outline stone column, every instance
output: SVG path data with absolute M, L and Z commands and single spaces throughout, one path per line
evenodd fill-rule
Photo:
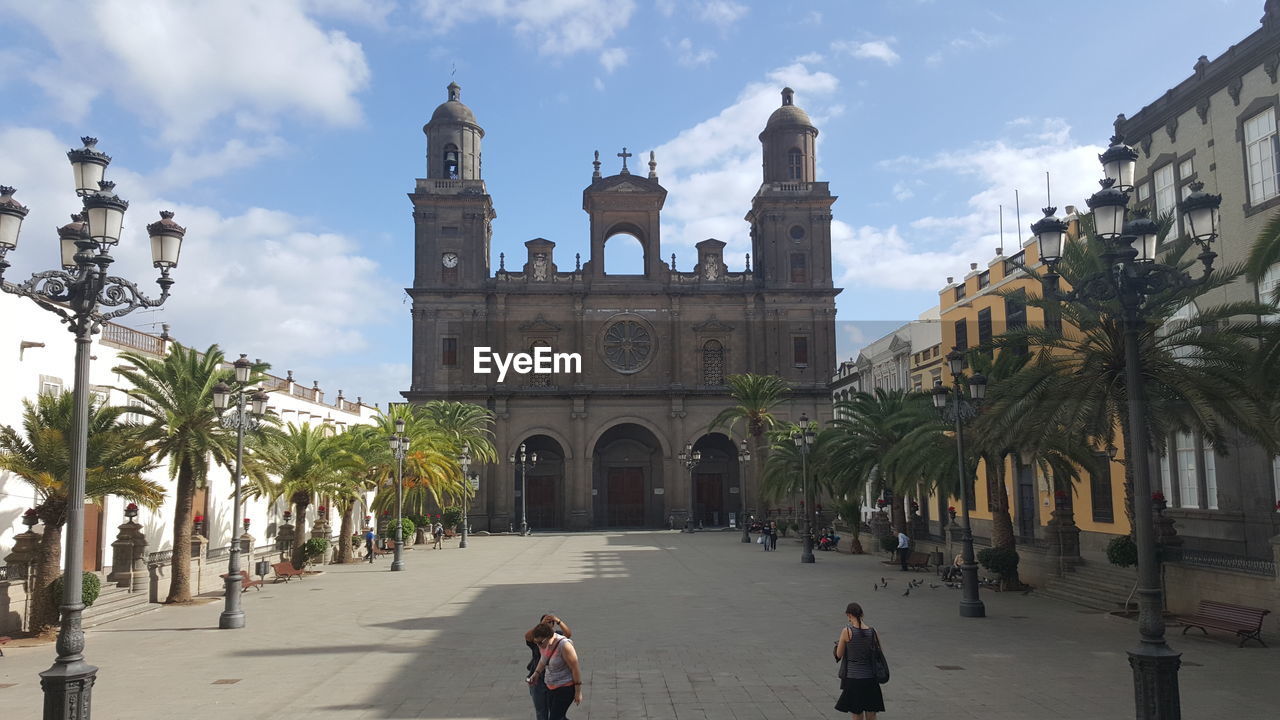
M 148 576 L 146 565 L 146 549 L 148 544 L 141 525 L 129 517 L 125 523 L 119 526 L 117 539 L 112 543 L 113 552 L 112 573 L 107 576 L 107 581 L 116 583 L 120 587 L 131 588 L 136 587 L 135 583 L 145 580 Z
M 295 535 L 295 527 L 290 523 L 286 523 L 279 526 L 276 539 L 276 548 L 280 555 L 280 561 L 284 561 L 290 559 Z
M 12 552 L 4 558 L 5 564 L 10 567 L 25 566 L 29 572 L 30 566 L 35 558 L 41 535 L 32 531 L 29 526 L 27 531 L 14 535 L 14 544 Z
M 585 396 L 574 396 L 572 400 L 573 406 L 571 413 L 572 437 L 568 440 L 574 445 L 564 450 L 572 455 L 572 462 L 565 464 L 566 477 L 565 482 L 567 494 L 571 499 L 569 507 L 568 530 L 589 530 L 595 522 L 593 515 L 595 500 L 593 493 L 593 483 L 590 448 L 586 448 L 587 440 L 587 413 Z
M 1046 526 L 1046 533 L 1049 541 L 1048 560 L 1064 565 L 1077 565 L 1081 560 L 1079 550 L 1079 537 L 1080 531 L 1074 520 L 1074 514 L 1067 502 L 1065 491 L 1056 491 L 1055 496 L 1055 507 Z
M 1166 515 L 1167 501 L 1162 497 L 1153 497 L 1152 502 L 1153 521 L 1158 555 L 1161 562 L 1175 561 L 1181 558 L 1183 540 L 1176 532 L 1174 520 Z

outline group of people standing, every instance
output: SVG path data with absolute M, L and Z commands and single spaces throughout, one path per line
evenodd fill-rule
M 366 554 L 364 559 L 371 564 L 375 558 L 375 546 L 377 538 L 373 528 L 367 528 L 364 534 L 365 548 Z M 433 545 L 432 549 L 443 549 L 442 544 L 444 533 L 444 526 L 438 521 L 431 529 L 433 540 Z M 407 541 L 408 537 L 403 539 Z
M 762 545 L 765 551 L 772 551 L 776 550 L 779 530 L 776 522 L 768 522 L 759 529 L 760 534 L 757 542 Z
M 572 705 L 582 703 L 582 692 L 581 668 L 576 650 L 571 639 L 572 631 L 561 619 L 552 614 L 544 614 L 537 625 L 525 633 L 524 640 L 532 655 L 527 667 L 527 681 L 537 720 L 567 720 L 567 712 Z

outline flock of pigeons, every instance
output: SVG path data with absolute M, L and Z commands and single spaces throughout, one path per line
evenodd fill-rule
M 908 586 L 902 594 L 904 597 L 909 596 L 912 590 L 921 587 L 926 583 L 923 579 L 909 579 Z M 879 584 L 873 584 L 873 591 L 877 591 L 888 586 L 888 582 L 886 578 L 882 577 Z M 943 586 L 929 582 L 929 588 L 933 590 L 939 589 Z

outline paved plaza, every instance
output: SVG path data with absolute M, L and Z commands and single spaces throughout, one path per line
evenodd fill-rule
M 818 553 L 817 565 L 800 565 L 798 542 L 782 538 L 777 554 L 739 543 L 736 533 L 637 532 L 473 538 L 467 550 L 412 550 L 404 573 L 388 572 L 389 561 L 326 567 L 324 574 L 246 594 L 247 629 L 217 631 L 221 601 L 159 610 L 88 631 L 86 657 L 100 667 L 93 714 L 103 720 L 138 718 L 456 718 L 480 720 L 533 717 L 523 677 L 528 654 L 520 636 L 545 611 L 556 611 L 571 625 L 584 665 L 585 703 L 569 715 L 576 720 L 841 718 L 833 709 L 838 684 L 830 650 L 848 600 L 862 602 L 869 622 L 880 629 L 894 676 L 885 689 L 887 718 L 1132 718 L 1132 679 L 1124 652 L 1136 639 L 1136 625 L 1035 595 L 984 592 L 989 618 L 965 621 L 956 616 L 959 591 L 929 588 L 933 575 L 884 570 L 879 557 Z M 1170 637 L 1182 656 L 1183 717 L 1273 718 L 1280 701 L 1280 649 L 1238 648 L 1228 639 Z M 53 661 L 53 647 L 11 647 L 0 660 L 0 707 L 6 720 L 40 717 L 41 697 L 37 674 Z M 907 577 L 927 579 L 904 598 Z M 872 590 L 883 575 L 889 588 Z

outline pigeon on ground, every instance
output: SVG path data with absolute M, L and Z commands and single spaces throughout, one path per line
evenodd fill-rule
M 879 587 L 878 585 L 874 584 L 873 585 L 873 591 L 878 591 Z
M 903 594 L 904 597 L 909 596 L 911 589 L 909 586 L 906 591 Z
M 1024 596 L 1029 595 L 1033 590 L 1033 588 L 1029 588 L 1021 593 Z
M 931 589 L 939 589 L 941 586 L 934 584 L 930 583 L 930 585 L 929 585 Z
M 887 581 L 883 575 L 880 581 L 881 586 L 887 586 Z

